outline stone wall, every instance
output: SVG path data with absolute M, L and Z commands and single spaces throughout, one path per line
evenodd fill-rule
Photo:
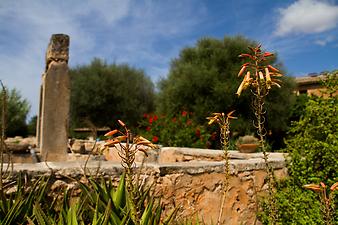
M 176 206 L 180 207 L 179 216 L 182 218 L 193 218 L 200 217 L 208 224 L 217 221 L 222 195 L 222 183 L 224 179 L 224 161 L 221 160 L 222 151 L 199 149 L 175 148 L 164 148 L 152 156 L 152 161 L 144 164 L 141 178 L 150 183 L 155 181 L 156 185 L 156 193 L 163 196 L 163 201 L 168 211 Z M 256 218 L 257 204 L 257 197 L 263 194 L 266 190 L 267 186 L 265 182 L 265 166 L 260 153 L 248 154 L 239 153 L 235 151 L 231 151 L 230 155 L 231 159 L 230 164 L 231 171 L 230 186 L 230 190 L 227 197 L 222 219 L 222 224 L 253 224 Z M 14 174 L 19 171 L 25 171 L 31 176 L 37 176 L 45 174 L 49 174 L 52 169 L 60 179 L 56 185 L 62 185 L 75 186 L 61 179 L 65 176 L 79 178 L 83 175 L 84 161 L 70 161 L 68 162 L 56 162 L 29 164 L 14 164 Z M 110 161 L 100 161 L 90 160 L 87 166 L 87 174 L 94 174 L 99 170 L 102 175 L 117 180 L 123 170 L 121 166 L 118 162 Z M 269 159 L 271 165 L 275 168 L 276 176 L 281 178 L 286 176 L 284 157 L 282 153 L 271 153 Z

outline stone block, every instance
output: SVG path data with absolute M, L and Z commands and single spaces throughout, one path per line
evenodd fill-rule
M 39 114 L 37 135 L 38 139 L 38 146 L 40 149 L 43 161 L 62 161 L 67 160 L 68 138 L 68 125 L 69 115 L 70 93 L 70 80 L 68 72 L 68 58 L 69 38 L 67 35 L 59 34 L 54 34 L 51 38 L 46 55 L 46 70 L 42 78 L 42 82 L 40 98 L 40 110 Z

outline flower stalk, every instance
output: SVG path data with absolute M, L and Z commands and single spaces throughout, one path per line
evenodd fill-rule
M 257 135 L 259 136 L 260 145 L 263 155 L 263 159 L 265 163 L 268 181 L 268 197 L 270 216 L 271 223 L 276 225 L 277 219 L 277 212 L 275 200 L 273 196 L 274 194 L 274 188 L 273 190 L 275 180 L 273 168 L 271 166 L 268 161 L 268 154 L 266 150 L 265 137 L 267 132 L 264 126 L 266 120 L 265 116 L 266 112 L 264 108 L 265 98 L 269 93 L 272 86 L 281 87 L 279 83 L 278 77 L 282 76 L 279 70 L 270 65 L 267 65 L 267 61 L 273 54 L 269 52 L 263 52 L 261 49 L 261 44 L 256 47 L 249 47 L 250 54 L 241 54 L 239 57 L 248 59 L 249 62 L 244 63 L 241 68 L 238 76 L 242 76 L 246 72 L 247 75 L 244 77 L 236 93 L 239 97 L 245 89 L 249 88 L 254 96 L 253 103 L 253 108 L 256 119 L 253 124 L 257 131 Z M 250 77 L 251 72 L 255 76 Z
M 131 212 L 130 213 L 131 218 L 135 224 L 140 224 L 141 217 L 139 208 L 138 210 L 137 200 L 139 197 L 137 193 L 138 187 L 133 184 L 135 183 L 134 178 L 135 156 L 138 151 L 143 152 L 148 157 L 147 150 L 150 149 L 158 149 L 158 146 L 146 139 L 141 136 L 137 136 L 133 138 L 132 134 L 123 121 L 117 120 L 122 129 L 118 129 L 108 132 L 104 136 L 108 138 L 104 146 L 103 151 L 111 147 L 116 149 L 121 160 L 121 164 L 125 170 L 126 178 L 127 191 L 130 196 L 128 204 L 130 205 Z
M 223 157 L 225 161 L 225 178 L 223 182 L 223 189 L 222 196 L 221 205 L 217 222 L 217 225 L 220 225 L 223 212 L 223 210 L 227 194 L 229 189 L 230 169 L 230 159 L 228 150 L 229 146 L 230 132 L 230 120 L 232 119 L 236 119 L 238 118 L 231 115 L 236 111 L 232 111 L 226 115 L 223 113 L 213 113 L 211 117 L 207 117 L 208 121 L 209 120 L 208 124 L 210 125 L 216 122 L 220 128 L 220 135 L 223 153 Z
M 334 183 L 328 190 L 327 184 L 326 186 L 323 182 L 320 182 L 320 184 L 308 184 L 303 186 L 303 188 L 318 193 L 321 204 L 321 209 L 324 218 L 325 224 L 329 225 L 333 225 L 334 223 L 334 214 L 335 210 L 334 197 L 335 193 L 338 192 L 338 182 Z M 327 191 L 328 192 L 330 193 L 328 195 Z

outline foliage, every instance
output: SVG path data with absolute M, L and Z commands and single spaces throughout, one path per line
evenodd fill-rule
M 287 141 L 287 149 L 290 154 L 290 165 L 289 172 L 298 186 L 310 183 L 318 183 L 322 181 L 328 182 L 328 185 L 333 184 L 334 180 L 338 178 L 338 118 L 337 113 L 338 107 L 337 94 L 325 97 L 311 97 L 306 106 L 305 113 L 299 122 L 296 122 L 290 131 L 290 137 Z M 338 88 L 338 72 L 337 72 L 328 77 L 328 79 L 325 83 L 328 89 L 326 92 L 335 92 Z
M 208 38 L 204 38 L 198 41 L 196 46 L 185 48 L 181 51 L 179 57 L 172 61 L 168 77 L 159 83 L 159 94 L 157 103 L 159 112 L 170 116 L 174 116 L 182 110 L 194 112 L 194 120 L 201 123 L 205 120 L 205 116 L 213 112 L 227 112 L 236 109 L 237 114 L 240 119 L 233 124 L 233 132 L 241 135 L 252 133 L 253 129 L 250 125 L 253 117 L 248 109 L 251 101 L 249 93 L 244 93 L 242 98 L 236 99 L 235 94 L 236 90 L 240 83 L 237 78 L 238 68 L 242 65 L 241 60 L 237 57 L 240 53 L 249 51 L 246 46 L 255 45 L 254 42 L 242 37 L 226 37 L 222 40 Z M 283 78 L 284 86 L 283 90 L 279 91 L 272 91 L 266 103 L 269 109 L 267 113 L 269 123 L 267 128 L 272 131 L 275 143 L 282 142 L 283 133 L 287 128 L 289 113 L 289 109 L 293 103 L 292 96 L 293 83 L 291 79 Z M 271 64 L 276 65 L 277 57 L 271 57 Z
M 36 135 L 37 121 L 37 117 L 36 115 L 32 117 L 31 118 L 28 123 L 27 127 L 28 131 L 28 135 L 34 136 Z
M 163 213 L 163 209 L 158 199 L 154 197 L 150 187 L 139 186 L 140 198 L 134 199 L 139 207 L 140 220 L 136 222 L 131 219 L 131 207 L 129 203 L 132 202 L 130 193 L 127 189 L 126 184 L 125 175 L 122 175 L 117 188 L 115 189 L 111 181 L 106 182 L 103 178 L 100 180 L 96 180 L 92 178 L 89 179 L 89 184 L 80 183 L 82 194 L 79 199 L 85 199 L 85 207 L 83 207 L 81 220 L 86 224 L 105 224 L 102 222 L 106 221 L 106 224 L 131 224 L 129 225 L 137 224 L 146 225 L 165 224 L 173 219 L 173 212 L 163 219 L 164 223 L 160 223 L 161 214 Z
M 16 182 L 8 185 L 7 184 L 5 188 L 0 190 L 0 224 L 6 225 L 15 224 L 21 224 L 26 221 L 26 217 L 29 217 L 33 215 L 33 205 L 35 202 L 39 202 L 47 209 L 51 206 L 46 203 L 50 200 L 47 195 L 50 187 L 50 178 L 42 177 L 35 182 L 31 184 L 24 183 L 22 174 L 20 174 Z M 13 186 L 16 186 L 16 191 L 6 194 Z
M 301 94 L 295 97 L 295 103 L 291 109 L 290 116 L 290 122 L 294 121 L 295 122 L 300 120 L 301 118 L 305 113 L 305 111 L 306 105 L 310 97 L 306 94 Z
M 299 121 L 294 123 L 290 131 L 286 149 L 289 153 L 288 167 L 289 177 L 286 181 L 282 181 L 279 185 L 277 190 L 276 198 L 279 215 L 279 222 L 282 224 L 324 224 L 324 219 L 321 215 L 320 205 L 314 194 L 304 190 L 303 186 L 311 183 L 318 184 L 322 181 L 326 183 L 330 186 L 338 180 L 338 118 L 337 113 L 338 105 L 336 92 L 338 89 L 338 71 L 328 75 L 326 83 L 324 83 L 327 88 L 326 92 L 324 93 L 326 97 L 318 97 L 312 96 L 306 104 L 305 112 Z M 337 195 L 334 201 L 337 206 L 338 203 Z M 338 216 L 336 212 L 335 218 L 338 222 Z
M 30 109 L 30 106 L 27 100 L 22 98 L 22 97 L 19 91 L 15 89 L 10 89 L 12 90 L 7 91 L 7 108 L 6 106 L 7 112 L 6 118 L 7 120 L 6 134 L 8 137 L 21 136 L 26 136 L 27 134 L 27 127 L 26 120 L 28 113 Z M 0 99 L 0 108 L 1 108 L 3 104 L 2 99 Z
M 142 117 L 143 114 L 153 110 L 154 92 L 153 82 L 145 75 L 143 71 L 133 68 L 127 65 L 121 65 L 113 64 L 109 65 L 99 59 L 94 59 L 90 65 L 79 66 L 70 70 L 71 82 L 71 119 L 72 127 L 93 127 L 112 126 L 111 121 L 121 119 L 132 125 L 136 125 L 138 120 Z
M 80 196 L 73 196 L 70 190 L 65 190 L 63 194 L 61 189 L 59 194 L 51 192 L 51 184 L 55 181 L 54 176 L 48 177 L 42 177 L 37 181 L 30 185 L 22 182 L 24 177 L 20 176 L 15 183 L 7 186 L 1 196 L 0 207 L 0 223 L 4 225 L 17 224 L 44 224 L 48 225 L 65 224 L 75 225 L 80 224 L 85 224 L 102 225 L 100 224 L 115 225 L 125 224 L 132 225 L 136 224 L 145 225 L 170 224 L 173 219 L 178 209 L 170 211 L 167 216 L 161 215 L 164 211 L 159 199 L 154 196 L 151 187 L 139 186 L 140 196 L 137 200 L 140 210 L 140 220 L 135 224 L 130 218 L 130 206 L 128 203 L 131 197 L 126 188 L 125 177 L 123 174 L 116 189 L 111 180 L 97 179 L 90 177 L 87 182 L 78 181 L 78 185 L 81 190 Z M 4 194 L 14 186 L 18 187 L 16 191 L 9 194 Z
M 172 117 L 171 116 L 144 114 L 144 120 L 140 121 L 139 132 L 154 143 L 160 144 L 164 146 L 179 147 L 210 148 L 210 135 L 204 125 L 199 125 L 191 119 L 192 113 L 184 111 L 178 113 Z
M 309 192 L 305 191 L 302 187 L 295 186 L 292 181 L 286 180 L 288 181 L 283 181 L 277 186 L 278 190 L 275 194 L 276 204 L 278 215 L 278 221 L 280 224 L 291 225 L 295 224 L 306 225 L 324 225 L 322 216 L 321 215 L 320 204 L 316 201 L 316 197 L 314 193 Z M 269 224 L 269 213 L 266 200 L 261 202 L 262 206 L 262 210 L 257 215 L 260 220 L 263 224 Z

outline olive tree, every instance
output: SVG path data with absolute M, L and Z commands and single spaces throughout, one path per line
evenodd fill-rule
M 96 127 L 111 126 L 119 119 L 127 122 L 129 126 L 136 125 L 137 121 L 141 118 L 143 114 L 153 110 L 154 92 L 154 85 L 148 76 L 141 70 L 133 68 L 125 64 L 120 65 L 114 64 L 108 64 L 100 59 L 95 59 L 88 65 L 79 66 L 70 70 L 71 84 L 71 123 L 73 127 L 88 126 L 92 125 Z
M 234 131 L 241 134 L 254 132 L 252 121 L 254 117 L 251 108 L 251 97 L 250 93 L 244 93 L 239 99 L 235 94 L 241 80 L 237 77 L 238 71 L 241 67 L 242 63 L 242 59 L 237 56 L 248 51 L 248 46 L 256 46 L 257 42 L 239 36 L 237 37 L 226 37 L 222 40 L 211 38 L 203 38 L 197 41 L 196 46 L 183 48 L 178 57 L 172 60 L 169 72 L 168 77 L 159 82 L 159 94 L 157 104 L 159 112 L 174 115 L 183 110 L 194 112 L 194 119 L 201 123 L 213 112 L 229 112 L 236 109 L 236 115 L 240 118 L 235 121 L 232 127 Z M 266 100 L 267 110 L 267 128 L 271 137 L 277 146 L 281 144 L 283 135 L 286 131 L 288 126 L 288 120 L 290 113 L 290 109 L 293 103 L 293 81 L 289 78 L 285 77 L 283 80 L 283 87 L 277 90 L 273 90 Z M 271 64 L 278 68 L 282 68 L 276 56 L 271 58 Z

